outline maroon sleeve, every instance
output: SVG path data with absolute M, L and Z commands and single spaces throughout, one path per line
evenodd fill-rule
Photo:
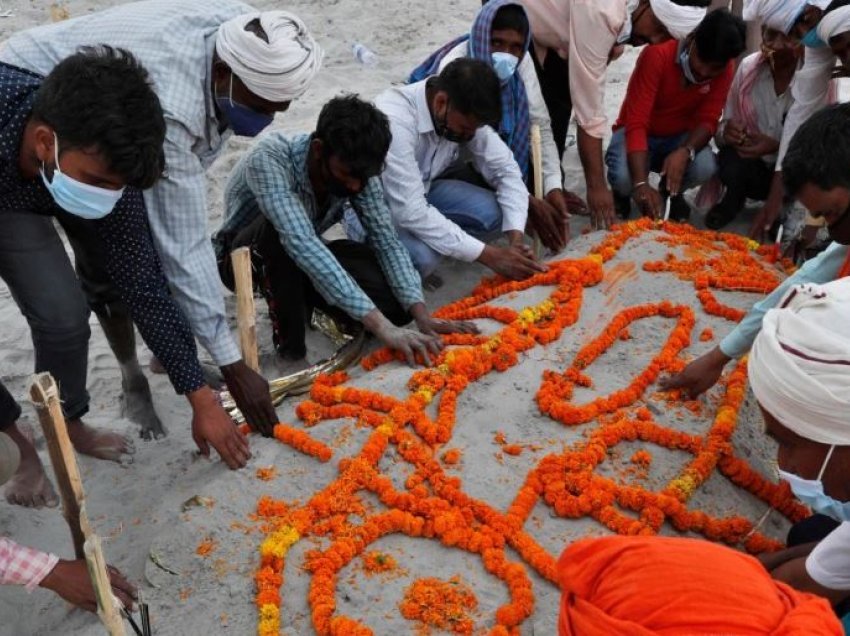
M 640 54 L 629 82 L 622 110 L 621 121 L 625 129 L 627 153 L 646 151 L 648 147 L 648 130 L 658 91 L 668 62 L 668 45 L 662 44 L 647 46 Z
M 712 136 L 716 133 L 720 118 L 734 77 L 735 69 L 734 61 L 730 61 L 723 74 L 712 81 L 710 90 L 695 114 L 694 127 L 701 125 L 708 129 Z

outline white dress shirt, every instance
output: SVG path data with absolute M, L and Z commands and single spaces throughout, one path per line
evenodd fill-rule
M 530 121 L 532 125 L 540 126 L 542 164 L 544 195 L 553 190 L 562 188 L 561 162 L 553 136 L 548 109 L 544 100 L 532 59 L 528 53 L 520 62 L 516 71 L 524 84 L 528 101 Z M 444 56 L 439 66 L 440 72 L 449 63 L 454 60 L 468 55 L 468 42 L 461 42 Z
M 822 586 L 832 590 L 850 590 L 850 522 L 843 522 L 817 545 L 807 558 L 806 563 L 806 569 L 809 576 Z
M 242 358 L 227 322 L 220 279 L 212 246 L 207 232 L 206 179 L 205 170 L 217 157 L 230 131 L 220 134 L 211 92 L 211 69 L 216 35 L 219 25 L 231 18 L 254 10 L 251 6 L 234 0 L 148 0 L 123 5 L 77 18 L 31 29 L 13 36 L 0 47 L 0 60 L 45 75 L 60 61 L 84 45 L 106 44 L 127 49 L 137 57 L 151 75 L 164 112 L 167 128 L 164 147 L 167 175 L 144 194 L 153 239 L 174 296 L 187 317 L 195 335 L 219 367 Z
M 465 261 L 475 261 L 484 249 L 484 243 L 468 234 L 427 202 L 426 195 L 433 181 L 457 160 L 461 145 L 446 140 L 436 133 L 426 96 L 426 80 L 409 85 L 391 88 L 377 97 L 375 103 L 387 116 L 390 122 L 392 140 L 382 177 L 385 195 L 396 227 L 410 232 L 440 254 Z M 482 126 L 464 148 L 478 171 L 495 190 L 497 200 L 502 212 L 502 231 L 525 230 L 528 211 L 528 192 L 523 182 L 520 170 L 509 148 L 490 126 Z

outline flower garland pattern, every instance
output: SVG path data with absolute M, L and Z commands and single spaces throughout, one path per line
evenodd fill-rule
M 708 295 L 714 289 L 767 292 L 778 284 L 781 276 L 739 236 L 697 231 L 684 225 L 643 220 L 616 226 L 586 258 L 550 263 L 549 270 L 519 283 L 487 278 L 468 296 L 437 311 L 437 317 L 449 319 L 490 319 L 503 325 L 494 335 L 450 336 L 435 365 L 412 372 L 405 400 L 348 384 L 345 372 L 320 377 L 295 412 L 306 429 L 337 418 L 352 418 L 372 429 L 358 454 L 338 461 L 338 477 L 299 506 L 264 497 L 256 509 L 266 535 L 260 547 L 260 565 L 255 577 L 260 636 L 280 634 L 280 608 L 287 551 L 303 537 L 325 537 L 324 548 L 307 551 L 303 567 L 311 576 L 308 598 L 314 630 L 319 634 L 373 634 L 366 625 L 337 611 L 336 588 L 340 571 L 355 559 L 375 559 L 371 545 L 391 532 L 431 540 L 478 556 L 484 568 L 504 584 L 509 598 L 491 617 L 490 635 L 518 634 L 535 607 L 528 567 L 556 586 L 556 557 L 540 546 L 526 527 L 533 508 L 541 502 L 562 518 L 591 517 L 620 534 L 655 534 L 666 521 L 675 529 L 696 533 L 756 553 L 781 547 L 777 542 L 757 532 L 750 520 L 737 516 L 717 518 L 688 506 L 692 495 L 717 472 L 795 521 L 806 514 L 787 488 L 768 481 L 734 453 L 731 441 L 746 390 L 746 362 L 739 363 L 726 379 L 722 398 L 706 434 L 694 435 L 659 424 L 641 399 L 663 371 L 682 367 L 681 351 L 690 344 L 695 318 L 692 308 L 665 301 L 625 308 L 618 312 L 594 339 L 580 349 L 566 369 L 545 372 L 535 398 L 541 412 L 569 427 L 598 422 L 585 438 L 566 449 L 546 455 L 531 469 L 506 512 L 465 494 L 461 480 L 445 470 L 462 459 L 461 451 L 451 447 L 459 395 L 486 375 L 516 367 L 523 352 L 555 341 L 579 318 L 585 289 L 602 282 L 605 266 L 629 240 L 656 229 L 655 241 L 688 249 L 688 258 L 646 263 L 643 269 L 692 281 L 703 309 L 735 321 L 739 313 Z M 628 386 L 582 405 L 573 402 L 574 387 L 592 387 L 589 371 L 596 360 L 619 339 L 630 339 L 630 325 L 649 317 L 662 317 L 673 324 L 663 348 Z M 665 487 L 655 492 L 599 474 L 596 470 L 618 443 L 637 440 L 690 454 L 691 459 Z M 323 462 L 331 460 L 333 451 L 299 427 L 280 424 L 274 437 Z M 541 303 L 517 311 L 491 302 L 507 295 L 545 285 L 553 290 Z M 402 489 L 380 470 L 379 462 L 391 447 L 412 470 Z M 399 359 L 391 351 L 379 350 L 362 360 L 362 367 L 368 372 Z M 371 493 L 384 505 L 379 513 L 367 510 L 359 493 Z M 632 455 L 632 463 L 647 470 L 653 457 L 644 449 Z M 501 441 L 503 453 L 520 454 L 524 447 Z M 474 607 L 474 598 L 463 598 L 468 607 Z M 433 589 L 420 580 L 417 589 Z

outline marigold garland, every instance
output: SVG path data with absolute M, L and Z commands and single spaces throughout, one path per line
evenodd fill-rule
M 535 607 L 528 567 L 557 586 L 555 557 L 541 546 L 525 527 L 535 506 L 540 502 L 565 519 L 589 516 L 621 534 L 655 534 L 665 524 L 754 552 L 777 549 L 779 543 L 754 531 L 752 521 L 741 517 L 715 518 L 687 504 L 715 470 L 791 519 L 799 519 L 806 510 L 794 501 L 788 488 L 771 483 L 733 453 L 731 441 L 746 388 L 746 364 L 739 364 L 729 375 L 708 432 L 695 436 L 660 424 L 640 401 L 662 371 L 682 368 L 681 351 L 689 345 L 695 318 L 692 308 L 663 301 L 622 309 L 574 357 L 568 368 L 545 372 L 536 396 L 540 411 L 565 424 L 599 423 L 580 443 L 537 459 L 506 512 L 465 494 L 461 479 L 445 471 L 461 459 L 461 449 L 443 447 L 453 438 L 458 398 L 482 377 L 514 368 L 529 349 L 556 341 L 579 318 L 585 289 L 603 281 L 604 267 L 629 241 L 655 230 L 654 240 L 686 253 L 684 259 L 671 252 L 663 261 L 644 263 L 644 271 L 690 280 L 705 311 L 736 321 L 743 312 L 719 303 L 711 290 L 766 293 L 780 282 L 776 269 L 765 267 L 752 242 L 735 235 L 695 230 L 686 225 L 642 220 L 616 226 L 586 258 L 550 263 L 549 270 L 517 283 L 497 277 L 483 280 L 470 295 L 434 313 L 444 319 L 491 319 L 503 325 L 494 334 L 443 336 L 446 347 L 430 367 L 412 371 L 404 400 L 350 385 L 345 372 L 320 377 L 295 413 L 307 428 L 338 418 L 350 418 L 372 429 L 358 454 L 338 461 L 338 477 L 305 503 L 292 504 L 265 497 L 258 502 L 257 517 L 267 535 L 260 547 L 260 565 L 255 577 L 259 635 L 266 636 L 280 632 L 280 597 L 287 551 L 303 537 L 324 537 L 322 547 L 306 553 L 304 568 L 311 576 L 308 596 L 314 629 L 320 634 L 372 634 L 370 627 L 338 612 L 335 595 L 340 572 L 356 558 L 377 571 L 387 562 L 372 545 L 386 534 L 399 533 L 477 555 L 486 570 L 506 585 L 509 600 L 491 616 L 490 634 L 517 635 Z M 660 352 L 625 387 L 580 406 L 571 402 L 574 386 L 592 387 L 593 363 L 620 340 L 629 340 L 632 322 L 655 316 L 675 321 Z M 687 453 L 691 459 L 667 485 L 657 492 L 600 475 L 596 470 L 619 443 L 637 441 Z M 401 609 L 404 616 L 459 633 L 471 633 L 476 626 L 467 612 L 475 607 L 474 593 L 458 594 L 457 584 L 420 579 L 409 590 Z M 275 427 L 275 438 L 323 462 L 332 459 L 332 450 L 299 428 L 281 424 Z M 552 288 L 548 299 L 517 311 L 490 302 L 540 285 Z M 391 447 L 411 471 L 401 487 L 380 471 L 379 463 Z M 362 360 L 365 372 L 403 359 L 395 353 L 381 348 Z M 653 459 L 644 448 L 631 455 L 631 462 L 646 472 Z M 504 453 L 517 454 L 524 449 L 498 433 L 494 439 Z M 666 399 L 699 415 L 704 407 L 673 394 Z M 383 506 L 378 513 L 367 508 L 359 493 L 372 493 Z M 521 560 L 509 560 L 506 546 Z M 714 338 L 709 328 L 699 338 Z

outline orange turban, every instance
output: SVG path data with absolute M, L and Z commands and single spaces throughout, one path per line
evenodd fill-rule
M 562 594 L 559 628 L 559 636 L 668 636 L 716 634 L 793 636 L 842 636 L 843 630 L 829 603 L 824 599 L 798 591 L 773 579 L 756 559 L 727 547 L 696 539 L 649 536 L 611 536 L 577 541 L 563 552 L 558 565 Z

